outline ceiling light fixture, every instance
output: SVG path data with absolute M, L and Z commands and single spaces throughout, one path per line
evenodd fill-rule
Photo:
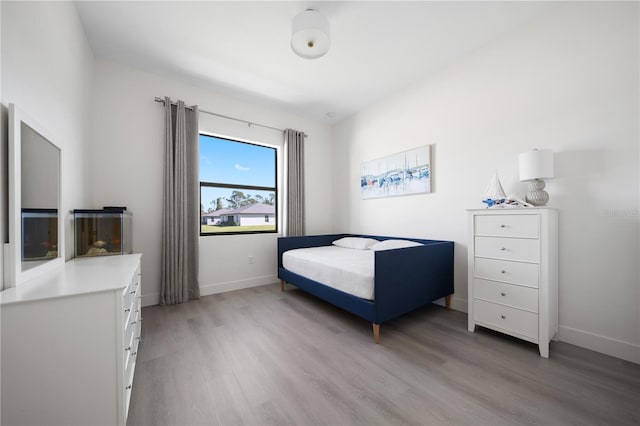
M 292 24 L 291 45 L 292 50 L 299 56 L 306 59 L 315 59 L 325 55 L 328 51 L 330 46 L 329 23 L 327 19 L 317 11 L 312 9 L 307 9 L 294 17 Z

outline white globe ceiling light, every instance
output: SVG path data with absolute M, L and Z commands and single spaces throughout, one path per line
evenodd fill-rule
M 292 24 L 291 47 L 294 52 L 300 57 L 308 59 L 315 59 L 324 55 L 328 52 L 330 45 L 329 23 L 327 19 L 317 11 L 312 9 L 307 9 L 294 17 Z

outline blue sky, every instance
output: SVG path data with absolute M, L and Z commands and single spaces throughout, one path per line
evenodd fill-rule
M 199 135 L 200 160 L 199 167 L 200 181 L 205 182 L 274 187 L 276 175 L 275 170 L 275 149 L 266 147 L 237 142 L 205 135 Z M 206 210 L 210 206 L 210 202 L 218 197 L 227 198 L 231 193 L 233 189 L 203 188 L 201 195 L 201 202 Z M 246 194 L 267 196 L 267 191 L 243 190 Z
M 200 135 L 200 162 L 199 166 L 200 182 L 210 182 L 260 186 L 275 187 L 275 149 L 217 138 L 212 136 Z

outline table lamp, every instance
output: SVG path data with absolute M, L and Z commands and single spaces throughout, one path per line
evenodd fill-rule
M 554 171 L 553 152 L 548 149 L 534 149 L 519 155 L 519 173 L 520 181 L 527 182 L 529 186 L 529 191 L 526 196 L 526 202 L 536 206 L 545 206 L 549 199 L 549 194 L 544 190 L 545 184 L 544 179 L 554 177 Z

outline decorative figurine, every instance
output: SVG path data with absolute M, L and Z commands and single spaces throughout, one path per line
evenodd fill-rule
M 507 199 L 506 195 L 499 179 L 496 171 L 493 176 L 485 192 L 485 196 L 486 198 L 481 201 L 486 204 L 488 208 L 499 206 L 504 203 Z

